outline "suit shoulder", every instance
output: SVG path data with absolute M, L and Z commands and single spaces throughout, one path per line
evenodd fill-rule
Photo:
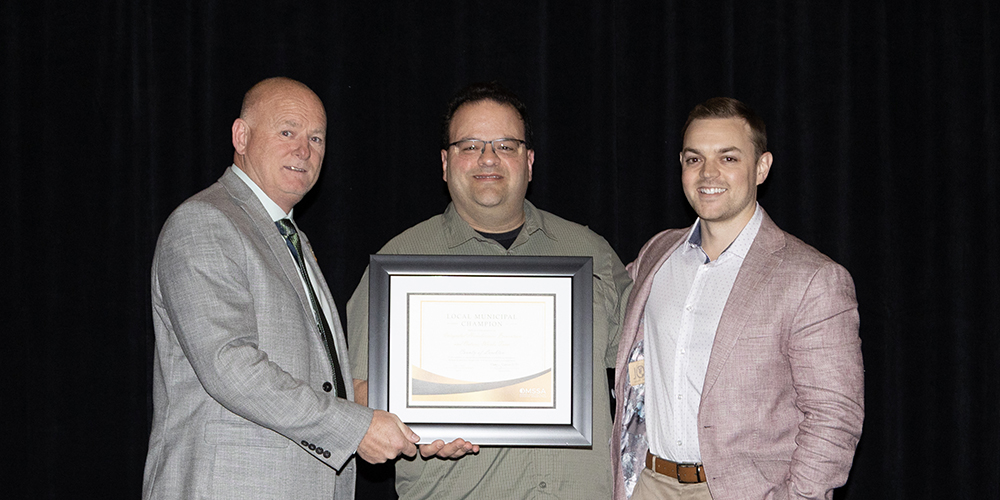
M 159 236 L 158 246 L 162 245 L 176 239 L 187 241 L 192 238 L 199 240 L 208 241 L 222 233 L 237 230 L 241 225 L 240 220 L 245 217 L 241 208 L 236 205 L 223 186 L 218 182 L 190 197 L 173 210 L 164 223 Z
M 221 183 L 217 182 L 195 194 L 184 201 L 174 209 L 168 217 L 167 222 L 172 222 L 178 219 L 183 220 L 202 215 L 215 213 L 220 214 L 226 212 L 228 207 L 234 207 L 224 187 Z
M 685 236 L 689 228 L 673 228 L 664 230 L 656 234 L 645 243 L 641 248 L 637 256 L 627 267 L 633 279 L 638 279 L 653 271 L 653 266 L 665 252 Z
M 836 289 L 841 290 L 849 295 L 851 301 L 857 301 L 854 297 L 854 282 L 850 272 L 846 268 L 815 248 L 783 230 L 784 245 L 772 255 L 780 259 L 780 264 L 776 271 L 776 279 L 784 283 L 791 288 L 802 289 L 804 294 L 806 289 L 825 290 Z
M 825 254 L 791 234 L 784 231 L 781 231 L 785 238 L 785 247 L 781 250 L 784 261 L 788 264 L 795 264 L 807 267 L 818 269 L 829 266 L 844 268 L 841 265 Z
M 690 227 L 684 228 L 673 228 L 664 230 L 656 234 L 644 244 L 640 251 L 640 256 L 649 252 L 664 251 L 686 235 L 690 231 Z

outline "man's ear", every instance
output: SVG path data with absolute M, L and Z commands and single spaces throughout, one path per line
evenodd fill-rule
M 445 182 L 447 182 L 448 154 L 447 150 L 442 149 L 441 151 L 442 171 L 443 175 L 442 177 Z
M 527 151 L 527 157 L 528 177 L 528 181 L 532 181 L 532 169 L 534 161 L 534 152 L 532 148 Z
M 237 154 L 244 155 L 246 151 L 247 142 L 249 131 L 248 124 L 241 118 L 237 118 L 232 125 L 232 138 L 233 146 Z
M 767 177 L 774 158 L 770 152 L 764 152 L 757 161 L 756 170 L 756 184 L 759 185 L 763 183 Z

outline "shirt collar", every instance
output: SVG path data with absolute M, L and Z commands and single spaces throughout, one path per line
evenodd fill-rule
M 292 219 L 294 208 L 286 214 L 274 201 L 270 199 L 256 183 L 239 167 L 233 164 L 230 168 L 253 192 L 262 204 L 273 221 L 277 221 L 285 218 Z
M 763 219 L 763 211 L 759 203 L 756 203 L 754 214 L 737 237 L 720 255 L 720 260 L 725 255 L 732 255 L 744 259 L 758 232 Z M 689 231 L 683 251 L 701 250 L 702 237 L 701 232 L 700 218 L 698 218 Z
M 489 239 L 476 231 L 459 215 L 452 201 L 442 215 L 444 224 L 446 241 L 449 248 L 457 247 L 470 239 L 477 239 L 485 241 Z M 522 233 L 530 236 L 540 230 L 548 237 L 553 240 L 557 239 L 545 222 L 539 210 L 526 199 L 523 203 L 525 218 Z M 516 239 L 512 247 L 520 244 Z M 519 234 L 518 239 L 522 238 Z
M 731 254 L 737 255 L 744 260 L 760 228 L 763 218 L 763 211 L 759 204 L 756 204 L 754 215 L 744 228 L 736 239 L 726 250 Z

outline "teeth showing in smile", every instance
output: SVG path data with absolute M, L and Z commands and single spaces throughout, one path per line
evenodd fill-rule
M 476 175 L 475 178 L 480 179 L 500 179 L 500 175 L 491 174 L 493 175 Z
M 700 192 L 704 194 L 719 194 L 724 192 L 727 190 L 724 188 L 700 188 L 699 191 Z
M 291 166 L 287 166 L 285 167 L 289 169 L 298 172 L 305 172 L 305 169 L 303 169 Z

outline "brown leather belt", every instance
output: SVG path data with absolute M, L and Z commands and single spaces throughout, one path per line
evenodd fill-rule
M 676 479 L 681 483 L 701 483 L 707 481 L 702 464 L 679 464 L 656 456 L 647 451 L 646 462 L 646 467 L 653 471 Z

